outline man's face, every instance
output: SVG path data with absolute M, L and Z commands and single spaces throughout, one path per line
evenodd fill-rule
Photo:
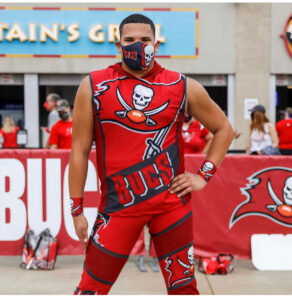
M 116 42 L 116 45 L 118 49 L 118 52 L 122 54 L 121 48 L 120 45 L 126 46 L 132 44 L 133 44 L 139 41 L 143 43 L 148 44 L 153 46 L 155 50 L 155 54 L 158 50 L 159 43 L 158 41 L 155 45 L 155 39 L 152 32 L 151 27 L 149 24 L 139 23 L 131 23 L 123 25 L 122 34 L 120 42 Z

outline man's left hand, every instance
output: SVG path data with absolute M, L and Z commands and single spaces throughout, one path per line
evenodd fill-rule
M 202 189 L 206 186 L 207 182 L 200 176 L 189 172 L 185 172 L 185 173 L 177 175 L 173 180 L 169 188 L 169 192 L 172 194 L 174 193 L 178 193 L 178 197 L 182 197 L 189 193 L 189 192 L 201 190 Z

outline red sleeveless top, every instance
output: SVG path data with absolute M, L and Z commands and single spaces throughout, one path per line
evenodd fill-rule
M 123 70 L 120 64 L 116 64 L 105 69 L 91 72 L 90 76 L 93 96 L 94 123 L 98 174 L 101 181 L 101 200 L 99 211 L 108 214 L 134 216 L 158 213 L 173 209 L 189 200 L 190 196 L 181 198 L 168 192 L 168 187 L 173 178 L 184 171 L 183 142 L 181 132 L 186 92 L 186 81 L 184 75 L 164 69 L 156 61 L 153 69 L 142 78 L 137 78 Z

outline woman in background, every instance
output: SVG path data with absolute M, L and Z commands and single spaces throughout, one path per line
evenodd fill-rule
M 265 114 L 265 110 L 264 106 L 260 105 L 256 105 L 252 110 L 251 115 L 251 119 L 252 121 L 250 127 L 250 131 L 247 149 L 246 150 L 246 154 L 259 155 L 263 154 L 266 155 L 272 155 L 279 154 L 278 148 L 278 138 L 276 130 L 273 124 L 269 120 Z
M 18 147 L 17 140 L 17 133 L 19 129 L 19 127 L 15 125 L 13 118 L 9 116 L 5 117 L 3 126 L 0 131 L 0 140 L 4 141 L 2 147 L 5 148 L 16 148 Z

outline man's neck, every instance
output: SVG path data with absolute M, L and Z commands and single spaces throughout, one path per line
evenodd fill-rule
M 123 60 L 121 65 L 124 70 L 134 76 L 138 78 L 141 78 L 142 77 L 153 69 L 154 65 L 154 61 L 151 63 L 149 67 L 145 70 L 140 71 L 136 71 L 128 67 L 124 62 Z

